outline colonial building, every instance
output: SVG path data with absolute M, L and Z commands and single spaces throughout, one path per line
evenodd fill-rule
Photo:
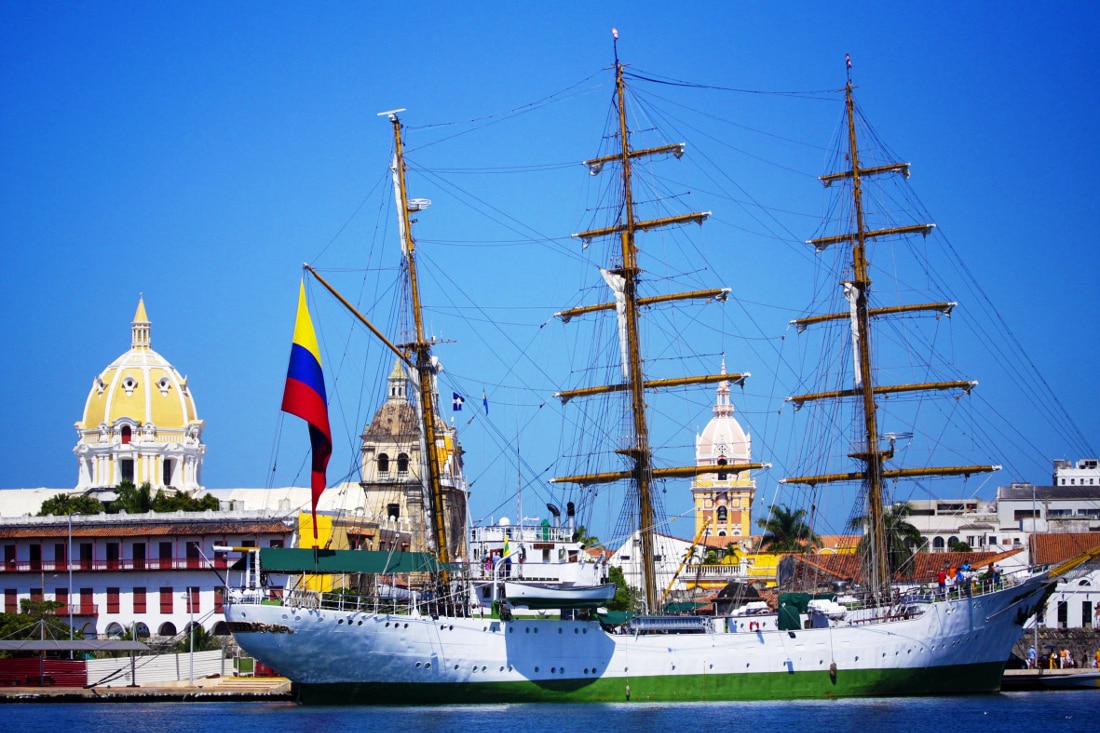
M 139 486 L 148 481 L 154 491 L 167 487 L 194 494 L 202 490 L 202 462 L 206 449 L 202 441 L 203 421 L 198 418 L 193 397 L 186 381 L 169 362 L 151 348 L 151 327 L 142 298 L 140 298 L 131 327 L 131 347 L 95 377 L 85 404 L 81 420 L 75 423 L 78 439 L 74 452 L 78 462 L 77 490 L 89 491 L 114 487 L 124 480 Z
M 225 634 L 223 608 L 227 558 L 215 546 L 289 547 L 296 527 L 294 517 L 277 518 L 269 512 L 211 511 L 188 513 L 112 514 L 0 518 L 0 545 L 4 554 L 0 575 L 6 613 L 20 613 L 20 600 L 60 602 L 58 614 L 89 638 L 120 635 L 131 628 L 141 637 L 172 637 L 192 623 L 214 633 Z

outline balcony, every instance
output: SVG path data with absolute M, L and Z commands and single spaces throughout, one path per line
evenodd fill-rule
M 72 562 L 71 569 L 75 571 L 129 571 L 162 570 L 226 570 L 229 564 L 227 558 L 217 556 L 213 559 L 178 557 L 176 558 L 141 559 L 105 559 L 87 560 L 83 559 Z M 62 561 L 9 561 L 0 565 L 0 574 L 22 573 L 69 572 L 71 563 Z

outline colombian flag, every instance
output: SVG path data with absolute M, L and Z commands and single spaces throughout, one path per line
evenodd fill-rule
M 312 492 L 312 513 L 315 539 L 317 537 L 316 508 L 319 499 L 326 486 L 326 470 L 332 451 L 332 443 L 327 408 L 327 399 L 318 344 L 307 306 L 303 279 L 301 283 L 293 341 L 281 409 L 306 421 L 309 427 L 312 450 L 311 486 Z

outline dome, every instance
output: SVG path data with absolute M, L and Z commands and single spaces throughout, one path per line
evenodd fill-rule
M 198 420 L 193 398 L 187 386 L 187 382 L 169 362 L 150 347 L 150 326 L 142 298 L 139 302 L 132 324 L 132 339 L 131 348 L 112 362 L 94 380 L 86 402 L 80 427 L 90 429 L 103 425 L 111 426 L 120 421 L 132 423 L 135 430 L 149 423 L 160 429 L 183 429 Z
M 201 460 L 206 448 L 201 442 L 203 422 L 198 418 L 194 400 L 185 378 L 163 357 L 151 348 L 150 326 L 141 296 L 131 326 L 131 347 L 94 378 L 80 421 L 75 424 L 80 439 L 75 449 L 80 466 L 79 489 L 115 486 L 124 479 L 139 484 L 148 481 L 154 489 L 168 487 L 192 492 L 200 488 Z
M 728 380 L 724 380 L 719 383 L 712 418 L 696 439 L 696 460 L 698 465 L 715 465 L 723 458 L 726 463 L 749 462 L 751 458 L 751 439 L 734 416 L 734 408 L 730 401 L 730 384 Z M 720 373 L 726 374 L 724 359 Z
M 407 378 L 399 360 L 396 360 L 388 378 L 389 386 L 387 399 L 378 410 L 361 437 L 366 441 L 377 441 L 386 440 L 398 442 L 417 442 L 420 435 L 417 413 L 407 398 Z

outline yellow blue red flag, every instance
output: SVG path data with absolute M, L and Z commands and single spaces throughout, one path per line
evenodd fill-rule
M 306 421 L 308 425 L 312 449 L 311 482 L 311 510 L 314 528 L 314 537 L 317 538 L 316 509 L 318 501 L 326 486 L 326 470 L 332 451 L 332 442 L 327 407 L 327 399 L 319 349 L 316 336 L 308 310 L 303 280 L 301 284 L 292 346 L 281 409 Z

